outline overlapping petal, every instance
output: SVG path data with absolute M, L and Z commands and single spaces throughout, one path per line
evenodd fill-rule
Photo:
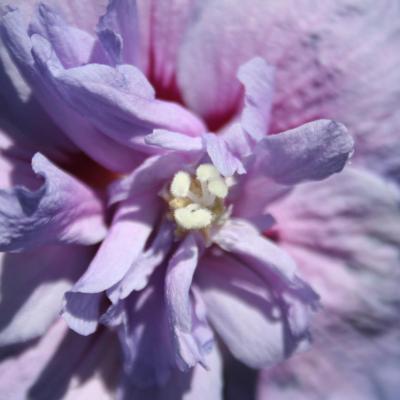
M 298 188 L 284 200 L 273 204 L 270 209 L 277 220 L 276 227 L 281 245 L 297 260 L 301 269 L 321 295 L 326 306 L 332 307 L 342 315 L 358 319 L 360 323 L 378 328 L 382 321 L 394 321 L 398 312 L 398 298 L 397 283 L 399 275 L 398 264 L 400 255 L 399 250 L 400 226 L 399 222 L 400 192 L 396 185 L 374 174 L 352 167 L 320 184 L 307 184 Z
M 20 399 L 33 398 L 48 399 L 53 398 L 84 399 L 89 394 L 105 400 L 113 398 L 113 392 L 104 380 L 100 380 L 101 375 L 106 376 L 109 383 L 115 386 L 118 371 L 117 364 L 118 358 L 114 343 L 111 339 L 110 334 L 104 333 L 93 342 L 67 331 L 64 323 L 60 320 L 42 337 L 40 341 L 27 348 L 24 352 L 4 360 L 0 364 L 0 388 L 2 395 L 6 398 Z
M 70 243 L 93 244 L 98 242 L 105 237 L 106 229 L 104 219 L 102 202 L 98 195 L 76 179 L 64 172 L 53 164 L 41 154 L 36 154 L 32 161 L 32 167 L 35 173 L 45 179 L 44 183 L 35 191 L 31 191 L 23 187 L 16 187 L 10 190 L 1 190 L 0 195 L 0 215 L 1 221 L 0 242 L 2 250 L 12 250 L 25 249 L 47 243 Z
M 28 341 L 42 335 L 59 316 L 64 293 L 72 286 L 74 282 L 85 269 L 93 253 L 93 249 L 80 246 L 43 246 L 37 249 L 17 254 L 11 254 L 0 253 L 0 312 L 1 316 L 0 329 L 0 343 L 2 347 Z

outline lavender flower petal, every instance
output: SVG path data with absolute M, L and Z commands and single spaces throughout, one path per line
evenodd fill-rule
M 212 334 L 208 327 L 200 308 L 195 298 L 191 298 L 190 289 L 193 277 L 198 260 L 198 253 L 199 251 L 193 236 L 189 235 L 180 245 L 175 253 L 170 260 L 166 274 L 165 289 L 166 305 L 173 338 L 176 351 L 176 359 L 178 367 L 183 371 L 195 365 L 199 362 L 205 364 L 204 358 L 212 341 Z
M 5 250 L 25 249 L 47 243 L 69 243 L 92 244 L 97 243 L 105 237 L 106 229 L 103 218 L 103 206 L 101 201 L 95 193 L 83 184 L 54 165 L 42 155 L 37 153 L 32 160 L 32 167 L 35 173 L 44 178 L 45 182 L 37 191 L 31 191 L 23 187 L 16 187 L 11 190 L 0 190 L 0 249 Z
M 290 185 L 306 180 L 320 180 L 342 170 L 353 151 L 353 140 L 343 125 L 330 120 L 320 120 L 311 122 L 289 131 L 267 137 L 261 141 L 257 154 L 259 164 L 254 168 L 259 168 L 265 175 L 269 176 L 279 183 Z

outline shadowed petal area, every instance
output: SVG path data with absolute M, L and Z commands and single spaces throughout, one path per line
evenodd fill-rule
M 47 243 L 69 243 L 94 244 L 105 237 L 106 229 L 103 218 L 103 204 L 96 194 L 83 184 L 54 165 L 42 155 L 38 153 L 32 159 L 33 172 L 45 179 L 43 185 L 35 191 L 31 191 L 23 187 L 16 186 L 13 190 L 0 190 L 0 248 L 4 251 L 24 249 Z
M 196 280 L 201 288 L 204 299 L 207 306 L 207 313 L 211 323 L 232 354 L 247 365 L 254 368 L 270 367 L 288 357 L 295 349 L 299 350 L 307 345 L 308 337 L 299 335 L 297 339 L 291 336 L 282 301 L 272 285 L 267 286 L 252 270 L 232 257 L 226 256 L 209 256 L 203 260 L 196 276 Z
M 221 290 L 221 309 L 218 314 L 221 319 L 219 323 L 217 318 L 210 317 L 222 336 L 233 354 L 249 366 L 258 368 L 263 366 L 271 365 L 288 356 L 293 352 L 304 347 L 309 340 L 308 326 L 310 318 L 318 303 L 318 296 L 307 284 L 297 277 L 295 263 L 285 252 L 268 240 L 260 236 L 256 228 L 246 222 L 238 220 L 234 220 L 225 224 L 215 236 L 214 241 L 223 249 L 232 253 L 237 257 L 237 261 L 225 254 L 226 260 L 221 256 L 217 261 L 232 271 L 224 270 L 220 275 L 224 277 L 230 275 L 235 276 L 236 270 L 240 271 L 240 265 L 249 277 L 254 276 L 267 293 L 264 298 L 268 312 L 268 316 L 262 315 L 255 309 L 254 321 L 259 320 L 259 333 L 270 324 L 274 327 L 274 331 L 272 343 L 264 342 L 264 338 L 252 330 L 247 330 L 247 325 L 251 324 L 253 312 L 248 304 L 244 304 L 242 310 L 243 314 L 242 318 L 236 318 L 236 305 L 229 306 L 229 302 L 241 302 L 239 293 L 223 296 L 223 291 L 227 289 L 229 293 L 235 289 L 231 288 Z M 219 293 L 217 289 L 213 293 L 213 301 L 206 302 L 210 313 L 216 309 L 214 304 L 218 299 Z M 242 326 L 242 320 L 246 319 L 247 312 L 249 323 Z M 270 354 L 270 346 L 279 348 Z M 252 348 L 248 345 L 242 346 L 243 342 L 249 343 L 253 343 Z M 212 265 L 217 265 L 216 261 L 211 258 Z M 206 269 L 208 261 L 203 261 Z M 208 279 L 213 280 L 206 276 L 201 279 Z M 207 270 L 207 274 L 215 273 Z M 230 267 L 231 263 L 236 267 Z M 246 334 L 251 335 L 247 339 Z M 203 272 L 199 271 L 200 277 Z
M 168 317 L 176 353 L 176 363 L 183 372 L 194 366 L 199 362 L 205 364 L 205 356 L 212 346 L 213 336 L 205 318 L 205 311 L 199 299 L 195 296 L 191 295 L 191 286 L 195 270 L 197 266 L 199 250 L 193 235 L 188 235 L 171 258 L 169 262 L 166 274 L 165 287 L 165 295 Z
M 400 276 L 399 266 L 400 252 L 400 192 L 397 186 L 391 182 L 369 172 L 351 166 L 340 174 L 318 184 L 310 183 L 298 187 L 283 201 L 273 204 L 270 209 L 277 221 L 276 229 L 279 235 L 279 242 L 297 261 L 300 269 L 309 282 L 318 290 L 326 307 L 332 307 L 343 316 L 353 319 L 357 318 L 359 324 L 375 329 L 381 329 L 399 318 L 399 298 L 398 283 Z
M 400 338 L 397 325 L 393 331 L 376 336 L 373 332 L 359 332 L 356 326 L 349 321 L 334 314 L 321 314 L 315 325 L 315 343 L 310 351 L 297 355 L 280 366 L 271 370 L 266 370 L 260 375 L 256 400 L 329 400 L 344 399 L 365 400 L 393 400 L 397 398 L 400 388 L 399 377 L 400 347 Z
M 251 173 L 260 173 L 268 176 L 280 184 L 291 185 L 307 180 L 321 180 L 333 174 L 342 170 L 353 151 L 353 140 L 344 126 L 336 122 L 328 120 L 320 120 L 305 124 L 297 128 L 275 135 L 269 136 L 261 141 L 257 148 L 256 163 Z
M 16 254 L 8 254 L 0 253 L 0 346 L 5 346 L 27 341 L 36 338 L 44 333 L 59 315 L 62 305 L 63 295 L 85 269 L 93 254 L 93 248 L 77 246 L 45 246 L 34 250 Z
M 90 340 L 79 336 L 68 330 L 63 321 L 59 321 L 50 328 L 46 334 L 40 340 L 29 347 L 22 353 L 3 360 L 0 364 L 0 390 L 4 398 L 20 400 L 27 399 L 81 399 L 94 398 L 104 400 L 110 400 L 113 396 L 113 391 L 118 373 L 118 351 L 115 347 L 115 342 L 110 333 L 103 332 L 94 339 Z
M 151 278 L 149 284 L 141 291 L 134 292 L 128 297 L 111 306 L 102 319 L 105 324 L 116 328 L 118 333 L 124 356 L 124 371 L 126 383 L 142 389 L 165 384 L 170 377 L 171 372 L 175 369 L 175 359 L 165 306 L 163 289 L 165 268 L 156 271 Z
M 134 386 L 127 379 L 120 391 L 118 399 L 127 400 L 134 398 L 145 400 L 174 400 L 178 399 L 185 400 L 223 400 L 222 391 L 223 386 L 222 377 L 222 357 L 217 348 L 215 346 L 212 351 L 206 356 L 207 369 L 200 365 L 196 365 L 191 371 L 186 372 L 182 372 L 177 369 L 174 370 L 171 377 L 165 385 L 145 390 Z
M 66 292 L 64 300 L 64 306 L 62 312 L 62 316 L 72 330 L 84 336 L 90 335 L 96 331 L 101 313 L 101 301 L 102 293 L 90 293 Z

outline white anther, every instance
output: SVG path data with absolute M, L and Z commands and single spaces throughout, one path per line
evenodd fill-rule
M 191 182 L 191 178 L 189 174 L 188 173 L 183 171 L 180 171 L 175 174 L 171 184 L 170 189 L 171 194 L 175 197 L 185 197 L 188 195 L 190 187 Z
M 201 182 L 203 182 L 220 177 L 220 175 L 217 169 L 211 164 L 201 164 L 196 170 L 196 175 L 197 179 Z
M 224 180 L 220 178 L 217 178 L 212 180 L 207 184 L 208 191 L 217 197 L 222 199 L 226 197 L 228 193 L 228 188 Z
M 180 208 L 174 211 L 175 222 L 176 221 L 178 225 L 187 230 L 194 229 L 200 229 L 205 228 L 211 224 L 212 220 L 212 213 L 207 209 L 202 207 L 197 204 L 191 204 L 183 208 Z

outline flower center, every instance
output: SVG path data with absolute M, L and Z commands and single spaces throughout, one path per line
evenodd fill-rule
M 228 195 L 230 183 L 227 179 L 223 178 L 212 164 L 202 164 L 197 167 L 195 176 L 192 175 L 185 171 L 178 171 L 174 176 L 171 183 L 166 197 L 170 210 L 169 216 L 174 220 L 177 226 L 177 235 L 182 234 L 189 230 L 201 230 L 208 236 L 210 228 L 215 224 L 222 224 L 229 217 L 230 209 L 225 207 L 224 200 Z

